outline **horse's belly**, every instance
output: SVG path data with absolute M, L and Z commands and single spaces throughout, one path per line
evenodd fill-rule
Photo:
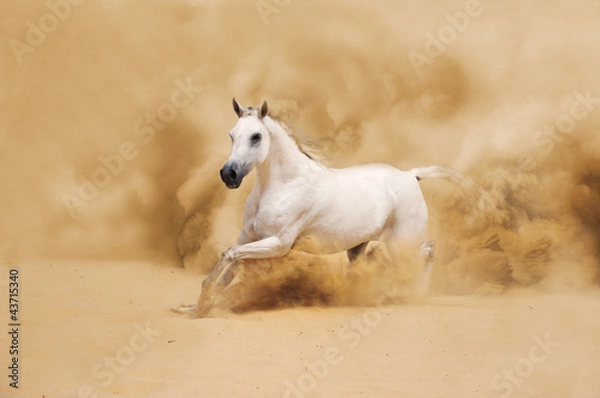
M 349 248 L 339 242 L 335 242 L 327 239 L 323 239 L 312 235 L 305 235 L 297 238 L 291 249 L 317 255 L 335 254 L 346 250 Z
M 377 214 L 377 212 L 366 212 L 362 215 L 360 211 L 355 211 L 354 213 L 330 212 L 311 223 L 296 240 L 294 248 L 298 250 L 313 254 L 332 254 L 348 250 L 362 243 L 379 239 L 381 234 L 385 227 L 386 214 Z

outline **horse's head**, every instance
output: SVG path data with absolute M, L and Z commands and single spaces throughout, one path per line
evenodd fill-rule
M 230 155 L 226 163 L 220 171 L 221 178 L 227 187 L 231 189 L 238 188 L 241 184 L 243 178 L 257 166 L 264 162 L 268 155 L 270 144 L 270 137 L 268 131 L 263 124 L 262 119 L 268 114 L 268 107 L 265 100 L 259 109 L 250 107 L 246 108 L 241 107 L 234 97 L 233 100 L 233 108 L 239 119 L 229 134 L 232 141 L 232 146 Z

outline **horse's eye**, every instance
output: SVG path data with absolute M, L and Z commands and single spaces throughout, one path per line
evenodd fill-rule
M 259 143 L 262 137 L 261 134 L 257 132 L 257 133 L 252 134 L 252 136 L 250 138 L 252 144 L 256 144 Z

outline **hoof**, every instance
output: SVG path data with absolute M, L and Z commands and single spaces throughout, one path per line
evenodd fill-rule
M 184 306 L 177 308 L 171 308 L 171 311 L 178 314 L 186 314 L 189 318 L 194 319 L 203 318 L 207 317 L 213 305 L 209 304 L 210 305 L 205 305 L 200 308 L 196 305 L 190 306 Z
M 434 256 L 435 246 L 435 242 L 430 240 L 424 242 L 421 246 L 421 252 L 423 256 L 427 259 L 432 259 Z
M 195 312 L 197 306 L 195 305 L 191 306 L 184 306 L 177 308 L 171 308 L 171 311 L 175 313 L 182 314 L 189 314 Z

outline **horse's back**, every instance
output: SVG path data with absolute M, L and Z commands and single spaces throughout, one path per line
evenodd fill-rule
M 417 178 L 410 172 L 401 170 L 387 164 L 368 164 L 341 169 L 337 169 L 333 170 L 334 174 L 340 179 L 346 183 L 352 185 L 353 189 L 358 189 L 362 188 L 376 194 L 380 192 L 384 192 L 392 195 L 395 200 L 401 200 L 413 198 L 422 198 L 420 187 Z

